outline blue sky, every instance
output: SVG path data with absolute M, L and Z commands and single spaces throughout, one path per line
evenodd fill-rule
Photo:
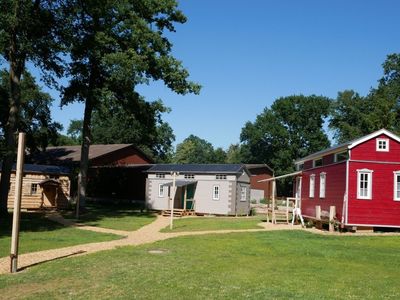
M 394 0 L 338 0 L 334 1 L 310 0 L 297 1 L 281 0 L 272 1 L 266 0 L 187 0 L 180 2 L 180 7 L 188 18 L 188 23 L 176 26 L 178 32 L 168 35 L 174 44 L 173 53 L 190 70 L 190 79 L 203 85 L 202 94 L 181 96 L 171 92 L 160 83 L 153 83 L 149 86 L 141 87 L 140 91 L 149 101 L 160 98 L 173 110 L 162 118 L 173 127 L 177 144 L 192 133 L 210 142 L 216 147 L 227 148 L 230 144 L 239 142 L 241 129 L 247 121 L 251 121 L 277 98 L 297 94 L 313 94 L 336 97 L 338 91 L 352 88 L 364 96 L 382 75 L 381 65 L 389 53 L 400 52 L 399 26 L 400 1 Z M 67 127 L 70 119 L 83 118 L 83 107 L 77 103 L 59 110 L 57 99 L 52 110 L 53 118 Z

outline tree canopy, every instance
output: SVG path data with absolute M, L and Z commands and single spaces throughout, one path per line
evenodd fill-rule
M 351 90 L 339 92 L 337 98 L 333 103 L 329 127 L 333 130 L 335 139 L 339 143 L 345 142 L 383 128 L 390 130 L 396 133 L 400 133 L 400 54 L 390 54 L 383 64 L 384 76 L 380 79 L 377 87 L 371 89 L 367 96 L 362 97 L 357 93 Z
M 19 114 L 19 124 L 17 124 L 19 130 L 26 133 L 26 146 L 30 153 L 45 149 L 49 143 L 54 143 L 58 136 L 58 131 L 62 128 L 61 124 L 52 121 L 50 113 L 50 107 L 53 100 L 48 93 L 44 93 L 35 81 L 31 74 L 25 71 L 20 82 L 21 100 L 21 104 Z M 4 132 L 6 127 L 7 120 L 9 119 L 7 105 L 10 98 L 9 91 L 9 74 L 5 69 L 0 72 L 0 102 L 5 104 L 0 110 L 0 132 Z
M 263 113 L 257 116 L 255 123 L 247 122 L 242 131 L 241 136 L 241 140 L 246 162 L 251 163 L 266 163 L 274 169 L 278 175 L 292 171 L 294 167 L 293 160 L 330 146 L 330 142 L 323 128 L 324 122 L 329 113 L 330 105 L 330 99 L 320 96 L 306 96 L 300 95 L 280 98 L 276 100 L 270 108 L 265 108 Z
M 8 111 L 4 131 L 4 155 L 2 165 L 0 187 L 0 213 L 7 214 L 7 201 L 10 182 L 11 171 L 16 151 L 16 143 L 15 132 L 19 131 L 21 102 L 21 79 L 25 71 L 27 62 L 31 62 L 42 70 L 44 80 L 48 83 L 55 83 L 52 75 L 61 76 L 63 72 L 63 68 L 61 52 L 65 49 L 62 37 L 63 32 L 61 28 L 64 24 L 60 1 L 39 0 L 29 1 L 6 0 L 1 2 L 0 17 L 0 56 L 9 64 L 9 100 L 6 107 Z
M 93 143 L 97 144 L 120 143 L 130 143 L 134 144 L 157 161 L 164 161 L 172 150 L 172 144 L 175 139 L 172 129 L 168 124 L 162 120 L 162 113 L 169 112 L 169 108 L 165 107 L 161 101 L 147 102 L 142 98 L 139 98 L 126 101 L 123 105 L 118 102 L 114 102 L 101 105 L 99 109 L 95 110 L 93 114 L 92 125 L 92 131 Z
M 110 103 L 118 103 L 124 107 L 131 101 L 139 102 L 140 96 L 136 91 L 136 86 L 143 84 L 149 84 L 152 80 L 161 81 L 170 89 L 179 94 L 198 93 L 200 89 L 199 85 L 188 80 L 189 74 L 180 61 L 171 54 L 172 46 L 165 33 L 175 31 L 174 23 L 184 23 L 187 17 L 178 9 L 176 0 L 159 1 L 155 0 L 143 1 L 130 0 L 114 1 L 102 0 L 98 1 L 71 1 L 69 14 L 72 18 L 70 24 L 70 62 L 68 67 L 69 83 L 63 90 L 62 105 L 77 101 L 84 102 L 85 108 L 83 119 L 82 138 L 82 154 L 80 166 L 80 198 L 85 198 L 89 148 L 92 141 L 91 123 L 93 111 L 100 110 L 100 105 L 110 105 Z
M 173 159 L 174 163 L 199 163 L 197 164 L 206 163 L 212 163 L 214 160 L 214 149 L 211 143 L 194 135 L 191 135 L 181 143 L 177 145 L 175 155 Z

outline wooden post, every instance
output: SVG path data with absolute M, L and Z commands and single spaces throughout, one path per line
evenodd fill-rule
M 81 172 L 79 172 L 78 177 L 78 192 L 76 204 L 76 219 L 79 219 L 80 207 L 80 186 L 82 181 L 82 177 Z
M 174 201 L 176 193 L 176 176 L 180 174 L 177 172 L 172 172 L 173 178 L 173 193 L 171 198 L 171 202 L 170 219 L 170 228 L 172 231 L 173 227 L 173 223 L 174 205 Z
M 276 224 L 275 207 L 275 196 L 276 182 L 277 181 L 273 180 L 272 185 L 272 223 L 275 224 Z
M 19 133 L 18 141 L 17 162 L 16 171 L 15 192 L 14 205 L 13 218 L 12 235 L 10 257 L 11 260 L 10 265 L 10 272 L 13 273 L 17 272 L 18 260 L 19 233 L 20 221 L 21 197 L 22 188 L 23 168 L 24 162 L 25 140 L 25 133 Z
M 317 220 L 321 220 L 321 206 L 315 206 L 316 212 L 316 218 Z
M 184 212 L 186 211 L 187 203 L 187 186 L 185 186 L 184 189 Z
M 287 197 L 286 200 L 286 221 L 289 225 L 289 201 Z
M 332 232 L 335 230 L 334 225 L 336 213 L 336 207 L 334 206 L 330 206 L 329 219 L 329 231 Z

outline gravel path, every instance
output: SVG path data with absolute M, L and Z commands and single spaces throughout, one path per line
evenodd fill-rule
M 160 230 L 169 225 L 169 217 L 158 216 L 155 221 L 133 232 L 127 231 L 109 229 L 83 225 L 74 223 L 72 221 L 64 219 L 59 214 L 52 214 L 47 217 L 52 220 L 63 224 L 67 226 L 73 226 L 79 229 L 121 235 L 121 239 L 117 240 L 102 242 L 83 244 L 61 248 L 34 252 L 19 255 L 18 260 L 18 266 L 19 270 L 52 260 L 59 259 L 71 256 L 83 255 L 104 250 L 114 249 L 121 246 L 145 244 L 180 236 L 212 234 L 223 234 L 235 232 L 252 232 L 282 230 L 304 230 L 315 233 L 324 234 L 321 230 L 311 229 L 302 229 L 300 225 L 291 226 L 282 224 L 276 225 L 269 223 L 259 223 L 264 228 L 256 229 L 229 230 L 194 231 L 188 232 L 161 233 Z M 0 259 L 0 274 L 8 273 L 10 266 L 10 257 L 4 257 Z

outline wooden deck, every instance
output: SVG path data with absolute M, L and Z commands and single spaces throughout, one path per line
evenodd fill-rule
M 173 216 L 176 217 L 180 217 L 184 216 L 195 215 L 196 214 L 194 210 L 182 209 L 174 209 L 173 212 Z M 171 210 L 163 210 L 161 214 L 164 216 L 170 216 L 171 214 Z

